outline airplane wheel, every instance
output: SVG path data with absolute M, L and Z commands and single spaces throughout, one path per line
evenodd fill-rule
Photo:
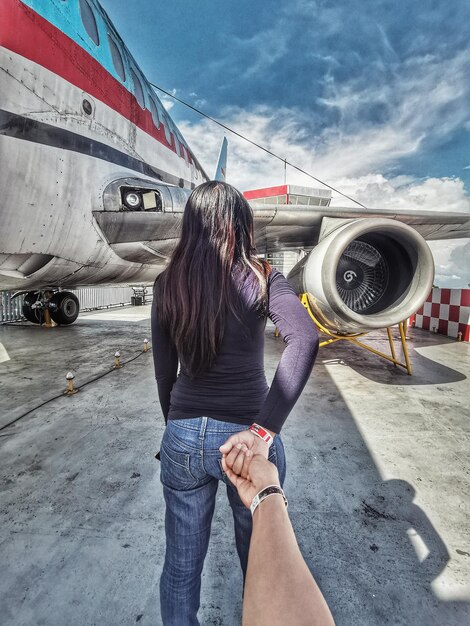
M 41 309 L 32 308 L 32 305 L 36 302 L 38 298 L 37 294 L 33 292 L 30 292 L 25 295 L 22 311 L 25 318 L 29 321 L 36 324 L 42 324 L 44 320 L 43 310 Z
M 79 302 L 77 298 L 73 293 L 64 291 L 54 294 L 50 300 L 51 307 L 50 308 L 50 313 L 53 320 L 56 324 L 67 325 L 72 324 L 77 318 L 79 314 Z

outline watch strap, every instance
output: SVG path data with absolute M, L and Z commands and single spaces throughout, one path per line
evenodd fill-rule
M 286 508 L 288 505 L 288 501 L 283 490 L 280 486 L 276 485 L 271 485 L 266 487 L 262 490 L 254 497 L 250 506 L 250 510 L 253 516 L 256 509 L 263 500 L 272 495 L 282 495 Z
M 270 445 L 273 441 L 273 438 L 271 434 L 265 429 L 261 426 L 255 423 L 253 423 L 249 428 L 249 430 L 262 439 L 267 443 Z

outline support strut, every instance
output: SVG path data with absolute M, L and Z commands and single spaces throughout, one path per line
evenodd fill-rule
M 390 356 L 365 344 L 357 339 L 369 333 L 362 333 L 343 335 L 336 334 L 330 330 L 316 317 L 311 308 L 306 294 L 305 293 L 300 296 L 302 304 L 305 306 L 316 327 L 328 338 L 320 342 L 321 347 L 343 340 L 348 341 L 394 364 L 394 366 L 399 366 L 407 370 L 408 375 L 412 375 L 412 369 L 408 352 L 406 332 L 407 330 L 407 321 L 397 323 L 405 362 L 404 363 L 397 359 L 392 332 L 392 327 L 387 327 L 387 333 L 391 352 Z

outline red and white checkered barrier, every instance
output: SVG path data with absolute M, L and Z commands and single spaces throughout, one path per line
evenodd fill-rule
M 410 323 L 414 322 L 415 327 L 425 329 L 455 338 L 459 338 L 459 332 L 462 341 L 470 342 L 470 289 L 445 289 L 433 288 L 426 301 L 418 312 L 410 319 Z

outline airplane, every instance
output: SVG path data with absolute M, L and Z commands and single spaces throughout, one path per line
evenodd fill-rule
M 0 289 L 25 294 L 23 313 L 30 322 L 42 323 L 46 309 L 57 324 L 73 324 L 79 313 L 79 301 L 69 289 L 81 286 L 119 284 L 149 284 L 164 269 L 177 242 L 184 206 L 192 189 L 209 178 L 97 0 L 0 0 L 0 191 Z M 261 204 L 252 201 L 257 249 L 269 253 L 285 250 L 303 250 L 306 254 L 288 277 L 298 294 L 307 292 L 329 326 L 341 334 L 386 327 L 406 318 L 420 308 L 431 288 L 434 274 L 433 259 L 426 240 L 470 237 L 469 215 L 440 211 L 360 209 L 344 207 Z M 219 179 L 225 176 L 227 146 L 223 144 L 217 169 Z

